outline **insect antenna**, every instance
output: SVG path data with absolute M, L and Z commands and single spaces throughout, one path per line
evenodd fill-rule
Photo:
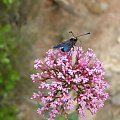
M 71 33 L 73 37 L 75 37 L 72 31 L 69 31 L 69 33 Z
M 77 39 L 78 37 L 90 34 L 92 33 L 89 32 L 81 35 L 76 36 Z
M 78 38 L 78 37 L 86 35 L 91 34 L 89 31 L 88 33 L 82 34 L 75 37 Z M 81 40 L 80 43 L 82 44 Z
M 85 33 L 77 36 L 75 37 L 72 31 L 69 31 L 69 33 L 71 33 L 74 38 L 78 38 L 78 37 L 86 35 L 91 34 L 90 32 Z M 83 43 L 81 42 L 80 40 L 81 44 Z

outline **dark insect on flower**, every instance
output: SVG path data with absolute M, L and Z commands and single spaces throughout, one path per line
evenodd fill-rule
M 83 36 L 89 34 L 90 34 L 90 32 L 80 35 L 79 35 L 75 37 L 72 31 L 68 32 L 71 33 L 73 37 L 67 40 L 62 42 L 59 44 L 54 46 L 53 48 L 59 48 L 64 52 L 69 52 L 70 51 L 72 47 L 74 47 L 78 39 L 78 37 Z

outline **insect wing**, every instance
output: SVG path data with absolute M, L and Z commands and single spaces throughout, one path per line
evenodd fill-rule
M 72 41 L 68 40 L 63 42 L 62 42 L 59 44 L 54 46 L 53 48 L 62 48 L 60 49 L 64 52 L 69 52 L 70 50 L 74 45 L 74 43 Z
M 71 41 L 69 40 L 68 40 L 61 42 L 61 43 L 54 46 L 53 48 L 62 48 L 70 44 Z
M 54 46 L 53 48 L 60 48 L 64 46 L 64 44 L 68 41 L 63 41 L 65 42 L 61 42 L 60 44 Z
M 73 46 L 74 45 L 73 42 L 69 41 L 65 41 L 67 42 L 63 45 L 63 51 L 65 52 L 69 52 L 70 50 Z

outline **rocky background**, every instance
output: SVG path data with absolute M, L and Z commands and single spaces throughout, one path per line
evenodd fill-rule
M 97 112 L 96 116 L 91 116 L 90 113 L 87 113 L 87 120 L 120 120 L 120 8 L 119 10 L 120 4 L 120 0 L 33 0 L 21 0 L 21 4 L 17 5 L 12 9 L 16 11 L 11 11 L 11 24 L 20 28 L 20 32 L 21 38 L 27 41 L 27 45 L 29 44 L 29 47 L 24 45 L 22 46 L 21 53 L 26 50 L 26 55 L 20 55 L 19 62 L 18 60 L 19 65 L 18 66 L 21 72 L 21 78 L 18 82 L 16 86 L 15 93 L 12 95 L 15 96 L 15 103 L 18 107 L 18 111 L 17 116 L 20 120 L 38 120 L 43 119 L 36 115 L 36 103 L 35 103 L 29 99 L 34 91 L 35 91 L 35 87 L 31 81 L 29 77 L 32 72 L 33 64 L 34 59 L 38 58 L 43 59 L 45 56 L 45 52 L 54 45 L 60 42 L 64 39 L 67 39 L 71 36 L 67 33 L 72 30 L 76 36 L 77 35 L 87 32 L 91 32 L 91 35 L 81 37 L 82 45 L 78 40 L 77 45 L 82 46 L 85 51 L 88 48 L 92 48 L 99 58 L 104 62 L 104 66 L 106 73 L 105 79 L 107 80 L 110 85 L 108 91 L 110 95 L 109 100 L 105 101 L 105 106 Z

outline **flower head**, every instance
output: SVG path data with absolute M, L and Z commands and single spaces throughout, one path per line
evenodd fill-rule
M 55 116 L 62 113 L 62 114 L 67 112 L 65 111 L 72 110 L 74 106 L 73 102 L 74 103 L 75 101 L 77 105 L 76 110 L 78 114 L 80 114 L 83 120 L 85 118 L 85 114 L 84 110 L 87 108 L 93 114 L 95 114 L 99 108 L 103 107 L 104 103 L 104 102 L 108 97 L 108 93 L 105 92 L 105 90 L 108 86 L 108 85 L 104 79 L 104 75 L 105 73 L 103 69 L 103 65 L 102 63 L 96 56 L 93 52 L 92 49 L 88 49 L 86 53 L 79 47 L 75 47 L 69 52 L 62 52 L 62 51 L 58 49 L 54 50 L 52 49 L 48 50 L 47 55 L 47 57 L 42 61 L 38 59 L 34 61 L 34 68 L 40 71 L 40 73 L 38 73 L 31 75 L 32 81 L 36 83 L 37 83 L 39 91 L 36 93 L 34 93 L 32 99 L 36 99 L 40 102 L 42 102 L 43 107 L 39 108 L 38 108 L 37 112 L 40 114 L 44 113 L 48 110 L 50 112 L 48 120 L 54 120 Z M 75 95 L 71 96 L 71 91 L 74 91 Z

